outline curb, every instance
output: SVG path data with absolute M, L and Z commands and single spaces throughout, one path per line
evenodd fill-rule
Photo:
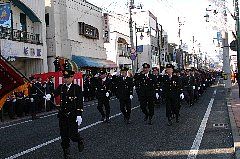
M 234 153 L 235 159 L 240 159 L 240 138 L 238 129 L 235 121 L 234 114 L 232 108 L 232 102 L 231 104 L 232 96 L 232 92 L 231 90 L 229 95 L 228 93 L 226 100 L 227 98 L 227 104 L 230 121 L 230 124 L 231 126 L 233 139 L 234 145 L 233 144 L 234 149 Z

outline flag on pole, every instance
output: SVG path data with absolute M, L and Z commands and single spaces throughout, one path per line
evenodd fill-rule
M 5 59 L 0 58 L 0 94 L 0 110 L 1 110 L 3 105 L 8 97 L 9 96 L 15 91 L 18 92 L 25 90 L 27 90 L 28 86 L 28 83 L 24 81 L 24 79 L 11 67 L 3 60 Z

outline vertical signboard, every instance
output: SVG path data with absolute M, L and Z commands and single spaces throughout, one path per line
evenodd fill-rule
M 104 21 L 104 43 L 109 43 L 110 42 L 109 37 L 110 39 L 110 35 L 109 22 L 109 14 L 108 13 L 104 13 L 103 15 Z

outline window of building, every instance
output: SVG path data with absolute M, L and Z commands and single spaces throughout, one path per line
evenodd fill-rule
M 129 56 L 128 51 L 127 45 L 122 43 L 118 43 L 118 51 L 119 57 L 128 57 Z
M 20 28 L 21 26 L 20 30 L 23 31 L 27 32 L 27 27 L 26 18 L 26 14 L 22 13 L 20 13 Z
M 46 15 L 45 13 L 45 19 L 46 25 L 48 28 L 49 24 L 49 13 L 47 13 Z

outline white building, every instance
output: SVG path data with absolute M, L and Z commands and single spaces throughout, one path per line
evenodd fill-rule
M 114 15 L 109 15 L 110 37 L 109 36 L 110 39 L 109 43 L 105 43 L 104 45 L 106 49 L 107 53 L 107 59 L 108 59 L 116 63 L 118 67 L 123 67 L 121 66 L 127 67 L 131 69 L 132 65 L 132 61 L 130 58 L 129 45 L 130 47 L 130 40 L 129 33 L 130 35 L 129 24 L 129 17 L 119 14 L 112 14 Z
M 135 23 L 135 36 L 136 38 L 135 45 L 139 46 L 143 45 L 143 50 L 142 52 L 138 52 L 137 61 L 137 68 L 141 68 L 143 63 L 148 63 L 153 67 L 159 67 L 159 54 L 160 44 L 161 40 L 160 29 L 157 22 L 157 17 L 153 15 L 150 11 L 146 11 L 139 9 L 134 9 L 133 12 L 133 20 Z
M 50 71 L 53 71 L 54 69 L 53 61 L 57 56 L 73 60 L 81 70 L 91 69 L 91 71 L 95 71 L 101 68 L 108 68 L 115 67 L 115 64 L 113 62 L 106 60 L 107 57 L 105 47 L 104 49 L 103 28 L 103 20 L 102 9 L 84 0 L 71 1 L 67 0 L 48 0 L 48 3 L 46 5 L 46 16 L 49 20 L 47 23 L 47 33 L 48 55 L 48 63 L 50 67 Z
M 40 0 L 2 0 L 0 7 L 1 7 L 0 11 L 1 17 L 5 17 L 5 20 L 1 19 L 0 30 L 0 40 L 1 54 L 10 61 L 20 71 L 27 76 L 31 75 L 31 74 L 47 72 L 47 62 L 46 37 L 45 14 L 45 2 Z

